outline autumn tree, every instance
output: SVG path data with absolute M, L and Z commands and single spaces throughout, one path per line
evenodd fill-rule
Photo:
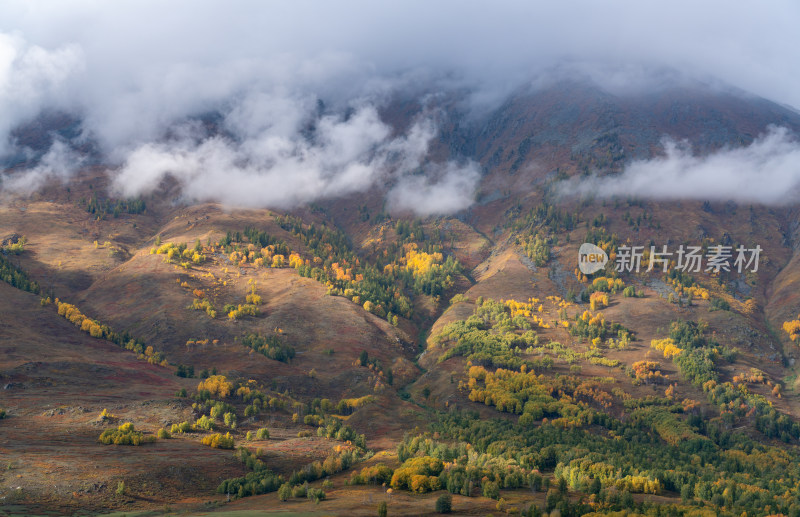
M 229 432 L 224 435 L 222 435 L 219 433 L 208 435 L 202 438 L 202 444 L 209 446 L 213 448 L 232 449 L 234 448 L 234 439 Z
M 221 375 L 212 375 L 199 383 L 197 389 L 199 391 L 208 391 L 211 396 L 215 396 L 221 398 L 227 398 L 231 393 L 233 389 L 233 384 L 227 380 L 225 376 Z

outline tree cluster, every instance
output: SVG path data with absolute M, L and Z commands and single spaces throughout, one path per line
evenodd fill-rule
M 119 425 L 117 429 L 108 429 L 102 432 L 98 440 L 99 442 L 108 445 L 112 444 L 117 445 L 129 445 L 136 446 L 153 442 L 157 439 L 153 436 L 147 436 L 140 431 L 135 430 L 134 425 L 130 422 Z

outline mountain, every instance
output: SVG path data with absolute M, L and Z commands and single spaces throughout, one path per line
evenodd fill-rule
M 5 161 L 7 179 L 35 166 L 56 139 L 89 157 L 68 184 L 53 180 L 32 194 L 3 193 L 0 203 L 1 277 L 0 387 L 0 447 L 8 467 L 0 480 L 3 502 L 21 513 L 163 510 L 195 512 L 273 508 L 369 516 L 385 500 L 392 515 L 431 513 L 443 489 L 452 492 L 455 513 L 545 509 L 566 515 L 631 510 L 644 514 L 798 514 L 798 388 L 798 207 L 701 196 L 675 200 L 630 196 L 586 198 L 558 195 L 565 180 L 618 178 L 630 164 L 664 157 L 664 138 L 689 142 L 697 159 L 753 145 L 775 125 L 800 134 L 800 113 L 742 92 L 697 83 L 641 92 L 614 93 L 595 84 L 571 79 L 522 87 L 493 109 L 475 110 L 464 92 L 394 98 L 380 110 L 381 119 L 400 134 L 424 113 L 435 113 L 438 132 L 429 149 L 430 162 L 474 160 L 482 171 L 473 206 L 456 214 L 419 219 L 387 209 L 385 198 L 392 182 L 287 210 L 236 209 L 211 203 L 188 203 L 169 179 L 153 194 L 127 200 L 111 196 L 109 167 L 75 115 L 47 114 L 15 130 L 15 139 L 30 152 Z M 757 270 L 705 271 L 680 271 L 675 253 L 681 246 L 730 247 L 761 248 Z M 667 247 L 674 263 L 637 272 L 615 271 L 626 246 Z M 586 241 L 600 246 L 612 257 L 605 269 L 588 277 L 578 270 L 578 248 Z M 215 114 L 199 116 L 206 136 L 228 136 Z M 226 432 L 241 449 L 232 455 Z M 306 499 L 303 482 L 314 488 Z

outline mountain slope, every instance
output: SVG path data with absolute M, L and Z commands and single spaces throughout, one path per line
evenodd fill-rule
M 458 214 L 418 220 L 386 212 L 383 187 L 286 211 L 246 210 L 183 202 L 174 186 L 126 204 L 108 196 L 106 171 L 99 167 L 82 169 L 66 190 L 56 182 L 29 196 L 6 196 L 0 206 L 0 238 L 8 243 L 28 240 L 19 255 L 8 244 L 4 256 L 42 286 L 38 298 L 1 284 L 5 353 L 0 375 L 13 386 L 0 404 L 11 416 L 0 427 L 39 421 L 54 386 L 65 386 L 75 414 L 31 439 L 12 431 L 14 461 L 26 462 L 22 449 L 72 429 L 79 437 L 65 462 L 82 465 L 74 456 L 83 448 L 104 458 L 121 449 L 132 464 L 91 475 L 105 486 L 80 497 L 95 508 L 120 509 L 114 483 L 130 479 L 131 508 L 147 509 L 184 498 L 182 509 L 198 510 L 200 501 L 243 497 L 231 509 L 278 504 L 273 493 L 284 481 L 318 487 L 330 476 L 342 498 L 335 508 L 375 513 L 361 498 L 387 497 L 381 481 L 343 490 L 341 485 L 364 467 L 384 463 L 397 477 L 384 480 L 393 490 L 419 492 L 448 489 L 485 510 L 499 497 L 522 510 L 535 505 L 567 514 L 630 509 L 653 511 L 651 505 L 709 507 L 720 514 L 796 512 L 796 456 L 800 432 L 795 343 L 782 324 L 797 317 L 797 209 L 728 201 L 560 198 L 555 195 L 558 181 L 587 173 L 614 174 L 633 160 L 658 156 L 663 136 L 689 140 L 698 155 L 750 143 L 772 123 L 800 133 L 800 116 L 787 109 L 743 94 L 693 86 L 636 94 L 612 94 L 594 85 L 569 81 L 519 91 L 492 112 L 467 115 L 456 92 L 436 97 L 440 135 L 432 145 L 430 159 L 476 159 L 484 169 L 474 206 Z M 681 273 L 676 269 L 618 273 L 613 260 L 622 246 L 728 246 L 762 247 L 758 272 Z M 196 428 L 135 448 L 99 445 L 95 439 L 110 422 L 92 423 L 100 409 L 110 410 L 150 434 L 185 421 Z M 158 478 L 170 488 L 157 498 L 134 473 L 149 461 L 167 473 L 175 464 L 159 458 L 180 453 L 196 457 L 176 479 Z M 604 269 L 588 278 L 577 270 L 578 249 L 584 241 L 602 246 L 613 258 Z M 399 132 L 423 112 L 423 101 L 390 102 L 382 116 Z M 216 432 L 228 433 L 250 452 L 236 458 L 202 443 Z M 46 297 L 75 305 L 90 320 L 83 332 L 60 317 Z M 81 476 L 73 465 L 46 506 L 72 509 L 68 492 Z M 1 487 L 27 505 L 44 488 L 33 482 L 17 495 L 13 477 L 4 476 Z M 432 507 L 432 496 L 401 494 L 404 508 Z M 40 472 L 28 464 L 21 480 Z M 108 328 L 90 338 L 93 324 Z M 266 426 L 270 437 L 255 437 Z M 38 344 L 21 349 L 19 340 Z

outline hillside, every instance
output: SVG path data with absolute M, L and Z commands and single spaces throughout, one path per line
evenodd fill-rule
M 454 215 L 422 218 L 386 210 L 388 185 L 287 209 L 240 209 L 209 202 L 190 204 L 168 180 L 155 193 L 124 200 L 109 193 L 113 171 L 76 132 L 72 116 L 47 114 L 16 130 L 17 138 L 36 151 L 50 147 L 53 131 L 91 158 L 67 185 L 55 180 L 30 195 L 0 191 L 1 286 L 0 449 L 7 467 L 0 476 L 0 506 L 12 514 L 132 511 L 218 512 L 260 510 L 372 516 L 385 500 L 390 515 L 433 514 L 435 501 L 449 490 L 455 514 L 560 511 L 563 516 L 631 510 L 647 515 L 800 515 L 800 380 L 797 376 L 799 322 L 797 205 L 772 205 L 736 200 L 559 197 L 560 182 L 598 174 L 600 179 L 620 174 L 630 162 L 663 156 L 663 137 L 689 141 L 696 156 L 753 144 L 772 124 L 800 134 L 800 114 L 760 98 L 698 85 L 634 94 L 611 93 L 594 84 L 566 80 L 549 86 L 521 88 L 490 112 L 469 115 L 458 93 L 438 96 L 439 134 L 430 148 L 430 160 L 473 159 L 483 170 L 473 206 Z M 675 260 L 647 271 L 650 248 L 683 246 L 701 246 L 704 256 L 717 245 L 761 249 L 758 270 L 681 272 Z M 382 108 L 382 118 L 400 133 L 431 105 L 398 97 Z M 588 277 L 578 270 L 578 248 L 588 241 L 612 256 L 605 268 Z M 614 264 L 627 245 L 645 249 L 640 271 L 618 272 Z M 123 433 L 126 421 L 141 433 L 139 446 L 99 443 L 101 433 Z M 22 158 L 5 163 L 9 176 L 25 173 Z

